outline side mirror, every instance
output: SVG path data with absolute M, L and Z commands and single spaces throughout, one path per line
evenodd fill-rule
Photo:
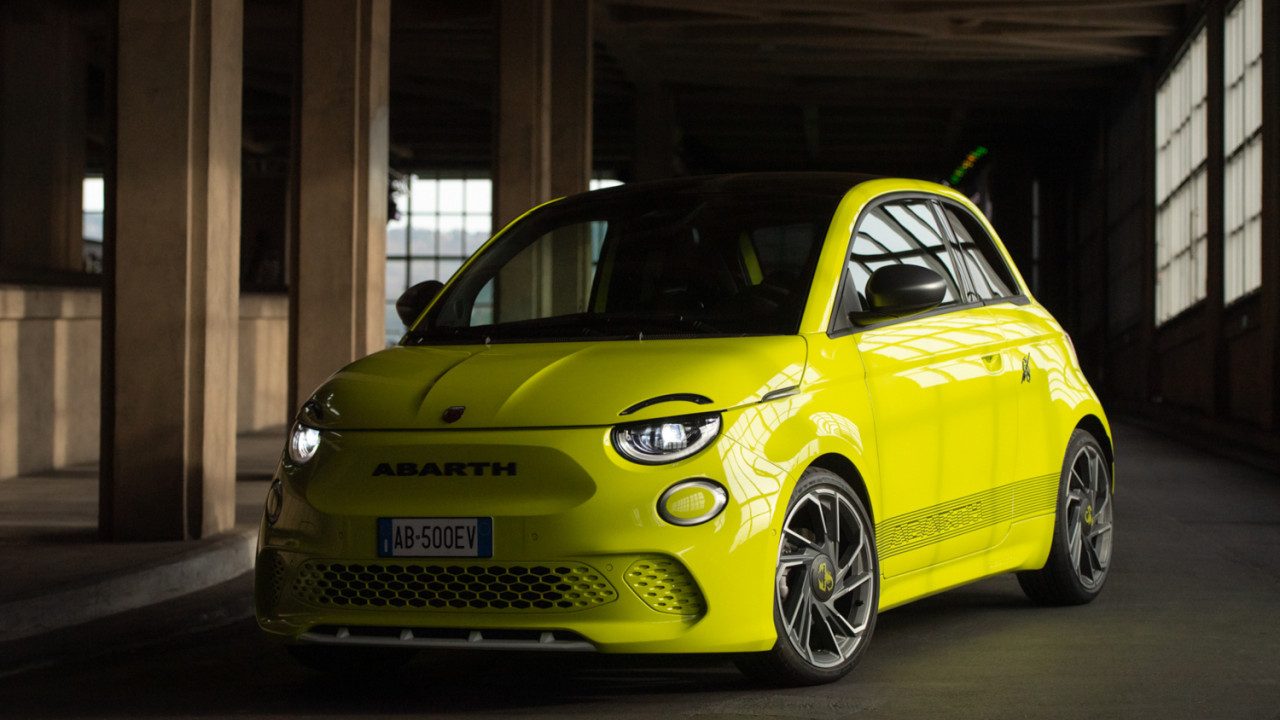
M 870 311 L 849 313 L 854 324 L 864 325 L 923 312 L 939 305 L 945 297 L 947 285 L 945 279 L 932 269 L 915 265 L 895 264 L 882 267 L 873 272 L 866 285 L 866 299 Z
M 436 296 L 444 286 L 439 280 L 428 280 L 409 287 L 396 301 L 396 310 L 399 317 L 406 327 L 411 327 L 427 306 Z

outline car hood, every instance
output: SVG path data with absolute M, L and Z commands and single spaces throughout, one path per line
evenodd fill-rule
M 393 347 L 354 362 L 328 379 L 316 392 L 304 413 L 305 421 L 322 429 L 466 429 L 595 426 L 724 409 L 760 401 L 766 394 L 801 384 L 807 345 L 801 336 L 783 336 L 576 343 L 501 344 L 487 346 Z M 712 401 L 702 405 L 685 399 L 660 401 L 624 415 L 623 411 L 647 400 L 677 394 L 698 394 Z M 444 418 L 449 408 L 466 408 L 451 423 Z

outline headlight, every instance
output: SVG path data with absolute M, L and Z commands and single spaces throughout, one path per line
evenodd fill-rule
M 717 437 L 721 427 L 721 419 L 718 413 L 670 418 L 628 424 L 615 427 L 611 434 L 613 445 L 618 452 L 629 460 L 642 464 L 661 464 L 673 462 L 693 455 L 708 445 Z
M 320 431 L 299 423 L 294 426 L 289 445 L 289 456 L 296 464 L 304 464 L 313 457 L 319 445 L 320 439 Z

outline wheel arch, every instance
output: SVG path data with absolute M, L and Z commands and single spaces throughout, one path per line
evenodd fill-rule
M 1114 493 L 1115 477 L 1115 462 L 1113 441 L 1107 427 L 1098 416 L 1091 414 L 1085 416 L 1077 423 L 1076 428 L 1089 432 L 1098 442 L 1106 458 L 1111 471 L 1112 490 Z
M 876 521 L 875 508 L 872 502 L 862 474 L 851 460 L 845 456 L 838 453 L 829 452 L 813 459 L 807 467 L 818 467 L 834 473 L 846 481 L 858 496 L 870 516 L 873 527 Z

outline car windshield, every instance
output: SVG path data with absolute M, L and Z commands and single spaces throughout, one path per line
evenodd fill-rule
M 408 344 L 427 344 L 786 334 L 797 332 L 817 258 L 835 208 L 849 184 L 826 184 L 821 191 L 809 185 L 768 190 L 765 183 L 731 184 L 689 180 L 601 190 L 552 203 L 529 214 L 481 252 L 451 284 L 426 317 L 405 337 Z

